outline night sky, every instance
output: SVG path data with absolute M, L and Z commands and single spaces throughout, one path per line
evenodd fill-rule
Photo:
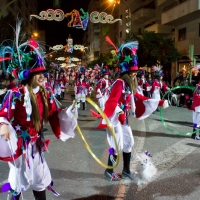
M 73 43 L 76 44 L 82 44 L 83 35 L 84 31 L 82 29 L 78 29 L 71 27 L 67 27 L 67 24 L 70 20 L 65 18 L 63 21 L 59 22 L 56 21 L 38 20 L 38 28 L 41 30 L 45 30 L 46 32 L 46 44 L 50 46 L 53 46 L 59 44 L 65 45 L 66 44 L 66 40 L 70 34 L 73 39 Z M 57 9 L 62 9 L 64 13 L 68 13 L 72 11 L 74 9 L 78 10 L 83 7 L 84 11 L 86 11 L 90 0 L 61 0 L 61 7 Z M 38 2 L 38 16 L 40 11 L 44 10 L 45 11 L 50 8 L 55 10 L 57 8 L 53 8 L 53 0 L 37 0 Z

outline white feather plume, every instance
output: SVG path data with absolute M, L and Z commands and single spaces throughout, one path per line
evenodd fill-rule
M 194 69 L 199 70 L 200 70 L 200 64 L 196 64 L 198 65 L 194 66 Z
M 122 52 L 123 52 L 123 49 L 126 48 L 131 48 L 136 47 L 134 48 L 138 49 L 138 45 L 139 45 L 138 41 L 130 41 L 132 42 L 125 43 L 120 46 L 119 50 Z
M 20 62 L 20 67 L 22 67 L 21 62 L 19 50 L 19 37 L 21 29 L 21 26 L 23 19 L 17 18 L 16 25 L 15 35 L 16 39 L 15 37 L 16 42 L 15 40 L 16 44 L 16 47 L 18 56 L 19 64 Z

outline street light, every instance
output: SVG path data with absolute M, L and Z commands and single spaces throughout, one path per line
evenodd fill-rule
M 37 31 L 35 31 L 31 33 L 31 37 L 36 39 L 37 37 L 38 39 L 39 35 Z
M 128 33 L 132 30 L 132 26 L 130 25 L 132 25 L 131 14 L 131 10 L 129 4 L 125 1 L 127 0 L 122 0 L 126 5 L 128 8 L 127 10 L 126 8 L 126 16 L 125 16 L 128 22 L 127 21 L 126 26 L 128 23 L 128 26 L 130 26 Z M 109 0 L 110 3 L 114 3 L 112 2 L 119 4 L 120 4 L 120 0 Z
M 116 2 L 114 3 L 120 4 L 120 0 L 109 0 L 110 3 Z
M 34 37 L 38 37 L 38 33 L 36 32 L 34 32 L 33 35 Z

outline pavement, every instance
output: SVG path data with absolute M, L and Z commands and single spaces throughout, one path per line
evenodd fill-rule
M 81 138 L 77 132 L 75 138 L 63 142 L 55 138 L 49 126 L 47 132 L 45 132 L 45 137 L 50 139 L 51 143 L 47 153 L 45 155 L 46 160 L 50 169 L 54 183 L 54 189 L 61 195 L 58 197 L 54 196 L 50 191 L 47 191 L 47 199 L 50 200 L 184 200 L 200 200 L 200 161 L 199 157 L 200 153 L 200 141 L 194 140 L 187 136 L 183 136 L 192 131 L 192 112 L 184 108 L 171 106 L 163 111 L 163 116 L 166 128 L 161 122 L 160 117 L 160 112 L 153 113 L 149 118 L 140 121 L 130 116 L 130 122 L 134 137 L 135 142 L 133 150 L 133 161 L 131 161 L 131 169 L 133 172 L 141 170 L 141 166 L 135 159 L 136 154 L 147 150 L 152 154 L 152 159 L 158 170 L 157 174 L 150 183 L 146 184 L 139 188 L 134 181 L 126 181 L 122 180 L 118 182 L 110 182 L 105 180 L 103 174 L 105 169 L 97 163 L 87 150 Z M 108 152 L 109 147 L 107 143 L 105 130 L 93 130 L 99 124 L 99 119 L 94 119 L 89 110 L 92 107 L 88 103 L 86 111 L 79 109 L 79 114 L 78 123 L 86 140 L 97 157 L 107 164 Z M 6 182 L 9 170 L 7 163 L 0 162 L 0 185 Z M 72 102 L 73 98 L 72 93 L 66 96 L 62 103 L 64 107 L 69 106 Z M 30 189 L 23 193 L 23 200 L 29 200 L 34 199 Z M 121 159 L 119 164 L 114 172 L 121 174 L 123 161 Z M 0 200 L 7 200 L 7 194 L 0 193 Z

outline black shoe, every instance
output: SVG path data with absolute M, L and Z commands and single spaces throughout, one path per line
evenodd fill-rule
M 46 127 L 43 127 L 42 130 L 42 132 L 44 132 L 48 130 Z
M 195 139 L 196 135 L 196 133 L 193 133 L 191 136 L 192 139 Z
M 43 191 L 34 191 L 33 189 L 33 195 L 34 193 L 35 200 L 46 200 L 46 191 L 45 190 Z
M 119 181 L 120 179 L 120 177 L 114 172 L 112 172 L 112 174 L 107 171 L 105 171 L 104 176 L 105 179 L 109 181 Z
M 133 177 L 131 173 L 127 173 L 123 171 L 122 172 L 122 179 L 131 180 L 133 180 Z

